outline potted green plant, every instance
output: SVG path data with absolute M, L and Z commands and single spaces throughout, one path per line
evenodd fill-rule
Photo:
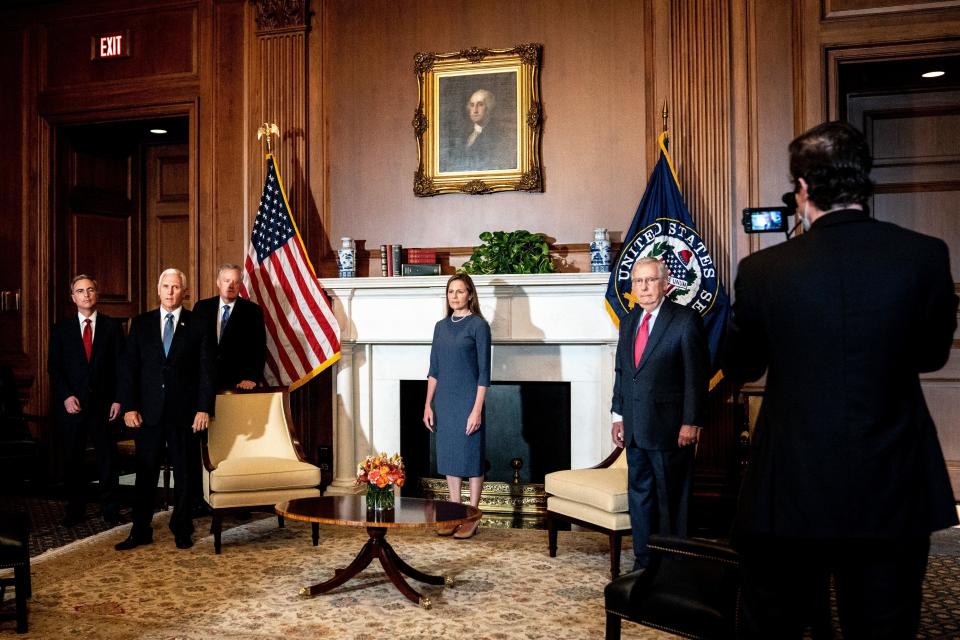
M 471 256 L 458 271 L 474 275 L 481 274 L 514 273 L 549 273 L 557 270 L 549 252 L 549 246 L 546 240 L 546 235 L 541 233 L 531 233 L 525 229 L 510 232 L 498 231 L 481 233 L 479 237 L 484 243 L 474 248 Z

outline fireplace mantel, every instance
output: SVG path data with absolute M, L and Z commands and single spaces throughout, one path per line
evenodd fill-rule
M 574 468 L 594 465 L 611 452 L 609 408 L 613 385 L 613 367 L 617 332 L 603 305 L 608 273 L 564 273 L 556 274 L 512 274 L 473 276 L 482 312 L 492 326 L 492 377 L 494 381 L 542 380 L 565 381 L 571 384 L 571 463 Z M 400 450 L 399 393 L 401 380 L 425 378 L 434 324 L 444 316 L 446 276 L 331 279 L 320 280 L 332 301 L 341 330 L 342 352 L 334 375 L 334 481 L 327 493 L 353 493 L 356 464 L 365 456 L 376 451 L 396 452 Z

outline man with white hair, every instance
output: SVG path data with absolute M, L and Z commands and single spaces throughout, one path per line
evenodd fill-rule
M 133 320 L 125 351 L 126 371 L 120 390 L 125 426 L 136 429 L 136 479 L 132 529 L 128 538 L 115 546 L 118 551 L 130 550 L 138 546 L 152 543 L 151 523 L 156 499 L 156 490 L 163 454 L 167 451 L 174 475 L 174 508 L 170 523 L 178 549 L 192 547 L 191 489 L 200 480 L 188 458 L 197 434 L 208 427 L 215 399 L 212 381 L 212 367 L 209 333 L 203 323 L 181 306 L 185 290 L 185 275 L 173 268 L 162 271 L 158 283 L 159 308 L 140 315 Z
M 516 143 L 497 126 L 497 119 L 493 117 L 497 102 L 495 95 L 487 89 L 478 89 L 471 94 L 466 105 L 470 126 L 462 140 L 456 141 L 457 145 L 450 168 L 445 170 L 464 171 L 507 170 L 517 168 Z

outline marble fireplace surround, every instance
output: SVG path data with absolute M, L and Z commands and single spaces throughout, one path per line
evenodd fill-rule
M 497 381 L 550 381 L 570 383 L 572 468 L 593 466 L 612 451 L 609 410 L 614 378 L 613 365 L 618 334 L 603 305 L 608 273 L 561 273 L 475 276 L 481 310 L 492 326 L 492 380 Z M 356 464 L 365 456 L 376 451 L 400 452 L 400 381 L 426 379 L 433 325 L 444 316 L 446 276 L 411 277 L 329 278 L 320 282 L 331 298 L 341 330 L 342 353 L 334 373 L 334 481 L 327 490 L 328 495 L 355 493 Z

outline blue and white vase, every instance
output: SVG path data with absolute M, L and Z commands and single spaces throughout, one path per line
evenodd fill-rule
M 596 228 L 594 231 L 594 240 L 590 243 L 591 261 L 591 272 L 609 272 L 611 263 L 610 250 L 610 242 L 606 228 Z
M 349 237 L 343 237 L 341 240 L 341 248 L 337 251 L 338 263 L 338 275 L 342 278 L 351 278 L 356 276 L 356 249 L 354 241 Z

